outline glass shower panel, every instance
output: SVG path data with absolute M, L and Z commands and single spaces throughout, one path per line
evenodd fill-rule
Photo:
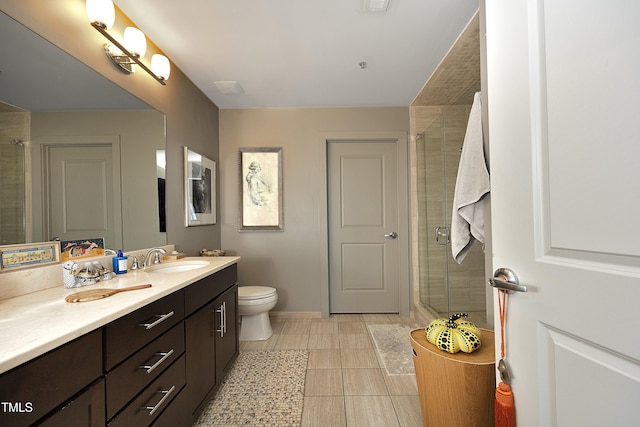
M 471 105 L 452 105 L 416 139 L 418 191 L 419 240 L 418 246 L 420 263 L 420 303 L 445 318 L 456 311 L 469 313 L 471 320 L 480 325 L 486 325 L 484 269 L 484 254 L 480 244 L 476 242 L 462 264 L 457 264 L 452 256 L 449 236 L 456 179 L 470 109 Z
M 0 199 L 2 202 L 0 209 L 0 245 L 25 243 L 25 226 L 24 222 L 25 200 L 25 148 L 24 143 L 17 141 L 0 141 Z
M 443 156 L 445 128 L 445 119 L 443 114 L 428 127 L 417 142 L 417 153 L 419 216 L 420 299 L 422 304 L 437 312 L 445 312 L 449 311 L 446 281 L 446 244 L 447 236 L 441 234 L 446 234 L 445 187 L 445 164 L 443 160 Z

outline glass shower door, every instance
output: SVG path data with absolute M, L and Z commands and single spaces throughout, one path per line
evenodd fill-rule
M 23 141 L 13 140 L 0 140 L 0 200 L 2 200 L 2 205 L 0 209 L 0 245 L 26 243 L 25 214 L 25 147 Z
M 456 312 L 466 312 L 477 325 L 486 325 L 484 269 L 484 254 L 480 244 L 476 242 L 462 264 L 457 264 L 451 255 L 450 236 L 449 238 L 454 193 L 459 161 L 471 105 L 455 105 L 450 107 L 417 138 L 416 143 L 418 182 L 419 249 L 420 269 L 420 303 L 444 318 Z

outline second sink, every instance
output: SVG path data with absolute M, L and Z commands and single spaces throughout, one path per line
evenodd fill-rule
M 193 260 L 188 261 L 168 262 L 163 264 L 155 265 L 146 268 L 145 271 L 149 273 L 170 273 L 183 272 L 200 268 L 204 267 L 209 265 L 209 262 L 205 261 Z

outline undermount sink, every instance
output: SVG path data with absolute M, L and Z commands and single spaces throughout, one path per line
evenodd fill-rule
M 201 268 L 209 265 L 209 262 L 205 261 L 191 260 L 193 261 L 188 261 L 170 262 L 162 264 L 150 266 L 144 270 L 149 273 L 170 273 L 183 272 Z

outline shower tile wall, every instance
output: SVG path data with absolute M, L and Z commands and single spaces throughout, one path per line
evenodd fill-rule
M 2 203 L 0 207 L 0 244 L 25 243 L 25 155 L 26 147 L 16 145 L 9 142 L 15 139 L 29 141 L 29 113 L 23 112 L 0 112 L 0 199 Z

